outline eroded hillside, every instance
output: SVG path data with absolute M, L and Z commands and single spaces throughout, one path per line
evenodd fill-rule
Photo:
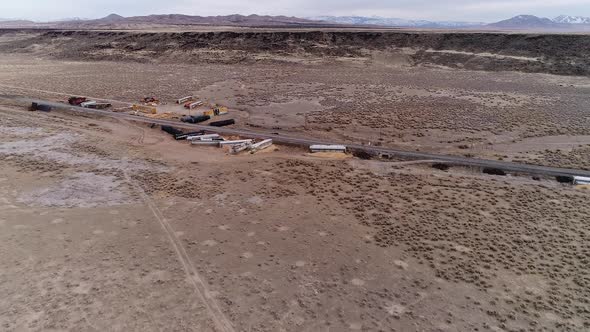
M 514 71 L 586 76 L 590 74 L 590 35 L 543 35 L 488 33 L 441 33 L 377 31 L 272 31 L 174 32 L 78 31 L 37 31 L 21 32 L 5 29 L 1 34 L 0 52 L 15 52 L 36 53 L 64 59 L 81 60 L 102 60 L 183 63 L 242 63 L 266 61 L 284 61 L 309 63 L 337 60 L 352 60 L 363 64 L 380 63 L 390 66 L 407 66 L 430 65 L 485 71 Z

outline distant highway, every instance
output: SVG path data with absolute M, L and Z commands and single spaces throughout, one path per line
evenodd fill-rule
M 61 103 L 17 96 L 0 96 L 4 98 L 27 103 L 34 102 L 46 104 L 58 109 L 69 110 L 86 114 L 92 114 L 139 122 L 162 125 L 167 125 L 190 130 L 203 130 L 220 134 L 233 135 L 257 139 L 272 139 L 275 143 L 299 146 L 307 146 L 317 144 L 333 145 L 331 144 L 345 145 L 349 150 L 366 152 L 370 154 L 383 154 L 410 159 L 423 159 L 446 163 L 454 165 L 501 169 L 507 172 L 525 173 L 534 175 L 551 176 L 579 176 L 590 177 L 590 171 L 573 169 L 532 165 L 510 162 L 431 153 L 418 152 L 389 148 L 327 141 L 315 139 L 263 133 L 242 129 L 236 129 L 224 127 L 213 127 L 205 125 L 191 124 L 168 120 L 154 119 L 122 113 L 117 113 L 110 111 L 89 109 Z

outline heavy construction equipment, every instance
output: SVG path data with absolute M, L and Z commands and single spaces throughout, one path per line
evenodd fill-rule
M 214 108 L 203 112 L 203 115 L 212 117 L 217 116 L 224 115 L 228 113 L 228 109 L 226 107 L 222 107 L 216 106 Z
M 225 107 L 218 107 L 220 106 L 216 107 L 213 110 L 214 115 L 217 116 L 223 115 L 228 113 L 228 109 Z
M 143 100 L 143 102 L 145 105 L 156 106 L 160 104 L 160 100 L 155 97 L 145 97 Z

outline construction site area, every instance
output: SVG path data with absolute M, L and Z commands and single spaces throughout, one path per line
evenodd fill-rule
M 420 62 L 408 50 L 374 47 L 360 34 L 348 32 L 364 49 L 354 51 L 333 41 L 296 32 L 305 48 L 285 47 L 271 29 L 246 38 L 242 32 L 191 34 L 191 38 L 209 38 L 211 43 L 198 49 L 156 50 L 189 37 L 181 32 L 99 32 L 0 30 L 0 325 L 1 331 L 584 331 L 590 329 L 590 119 L 590 79 L 567 66 L 550 67 L 549 57 L 536 62 L 535 45 L 510 53 L 475 49 L 467 59 L 463 49 L 448 49 L 438 58 Z M 244 38 L 250 43 L 274 38 L 268 49 L 244 48 Z

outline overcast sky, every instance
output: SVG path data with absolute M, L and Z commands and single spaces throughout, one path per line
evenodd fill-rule
M 493 22 L 521 14 L 530 14 L 552 18 L 560 14 L 590 16 L 590 0 L 258 0 L 254 1 L 234 0 L 0 0 L 0 18 L 21 18 L 42 21 L 73 17 L 94 18 L 103 17 L 113 12 L 125 16 L 177 13 L 206 16 L 210 15 L 251 14 L 283 15 L 304 17 L 325 15 L 348 16 L 353 15 L 394 17 L 412 19 L 445 20 L 476 21 Z

